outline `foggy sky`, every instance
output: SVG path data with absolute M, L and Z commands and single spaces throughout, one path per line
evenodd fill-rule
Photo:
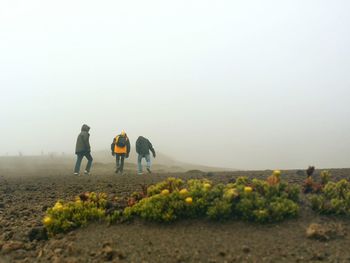
M 25 154 L 38 154 L 42 151 L 73 153 L 77 136 L 83 123 L 91 126 L 91 143 L 93 150 L 108 150 L 113 137 L 123 129 L 128 133 L 133 147 L 138 135 L 149 137 L 157 150 L 183 161 L 243 169 L 288 168 L 303 168 L 310 164 L 320 167 L 349 167 L 350 161 L 350 1 L 295 0 L 289 1 L 208 1 L 202 0 L 154 1 L 66 1 L 24 1 L 2 0 L 0 7 L 0 155 L 15 154 L 21 151 Z

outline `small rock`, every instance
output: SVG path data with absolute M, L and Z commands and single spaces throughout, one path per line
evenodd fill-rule
M 103 242 L 103 243 L 102 247 L 105 248 L 106 247 L 110 247 L 111 246 L 111 242 L 110 241 L 107 241 Z
M 32 215 L 31 214 L 27 209 L 25 212 L 24 210 L 21 214 L 21 217 L 28 216 Z
M 219 254 L 220 256 L 225 257 L 226 256 L 226 252 L 222 251 L 220 251 Z
M 74 249 L 72 244 L 70 243 L 68 244 L 67 245 L 65 250 L 68 254 L 69 255 L 73 255 L 74 253 Z
M 28 252 L 23 249 L 19 249 L 15 251 L 17 252 L 15 254 L 14 252 L 13 259 L 18 260 L 22 260 L 26 257 L 27 253 Z
M 2 239 L 6 241 L 10 240 L 13 236 L 14 234 L 14 232 L 10 230 L 10 231 L 5 232 L 2 236 Z
M 176 258 L 176 262 L 179 263 L 181 263 L 186 262 L 186 258 L 182 255 L 178 255 Z
M 70 257 L 66 259 L 65 262 L 68 263 L 76 263 L 80 261 L 76 258 L 74 257 Z
M 126 257 L 125 253 L 121 251 L 117 251 L 117 255 L 119 259 L 125 259 Z
M 326 241 L 330 239 L 330 238 L 327 234 L 327 230 L 321 225 L 319 224 L 313 223 L 307 228 L 306 233 L 307 238 L 317 239 L 322 241 Z
M 64 249 L 58 248 L 57 247 L 54 251 L 55 254 L 61 254 L 63 250 Z
M 303 262 L 304 261 L 304 257 L 302 256 L 301 256 L 297 258 L 296 261 L 297 262 Z
M 281 252 L 280 256 L 286 258 L 288 256 L 286 252 Z
M 66 246 L 66 242 L 62 242 L 62 240 L 52 240 L 50 246 L 52 250 L 53 250 L 57 248 L 62 248 Z
M 109 246 L 105 246 L 103 249 L 102 253 L 104 260 L 108 261 L 112 261 L 115 255 L 115 251 Z
M 20 250 L 18 249 L 23 249 L 24 247 L 24 243 L 17 241 L 12 241 L 5 243 L 2 247 L 2 252 L 5 254 L 9 253 L 13 251 Z
M 245 245 L 246 246 L 242 246 L 242 251 L 245 253 L 249 253 L 251 251 L 249 247 Z
M 31 229 L 30 230 L 28 233 L 28 238 L 30 241 L 37 240 L 47 240 L 48 238 L 47 232 L 45 228 L 43 227 L 35 227 Z
M 312 257 L 311 260 L 322 261 L 326 259 L 327 258 L 327 254 L 323 252 L 315 252 Z
M 71 235 L 67 236 L 67 241 L 71 241 L 72 242 L 76 240 L 76 236 L 74 235 Z
M 62 240 L 64 242 L 68 241 L 66 239 L 66 235 L 62 233 L 58 233 L 60 234 L 56 234 L 55 237 L 57 240 Z
M 307 238 L 314 239 L 322 241 L 329 241 L 330 239 L 334 239 L 338 237 L 343 237 L 345 234 L 343 227 L 341 224 L 323 224 L 323 225 L 315 223 L 313 223 L 307 228 L 306 233 Z
M 26 242 L 24 246 L 25 250 L 29 251 L 31 250 L 35 250 L 37 244 L 35 243 L 37 242 Z
M 60 263 L 61 261 L 59 257 L 57 256 L 53 256 L 50 261 L 53 263 Z

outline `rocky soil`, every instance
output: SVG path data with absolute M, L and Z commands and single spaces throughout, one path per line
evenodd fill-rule
M 276 224 L 262 225 L 238 221 L 213 222 L 205 220 L 191 220 L 179 221 L 172 224 L 158 224 L 139 221 L 109 226 L 105 224 L 93 224 L 78 230 L 46 240 L 41 221 L 46 209 L 59 199 L 70 200 L 80 193 L 87 191 L 103 192 L 125 196 L 140 188 L 140 184 L 150 184 L 164 179 L 170 176 L 177 176 L 185 179 L 206 177 L 216 182 L 227 182 L 233 178 L 244 175 L 253 177 L 266 178 L 272 171 L 257 171 L 218 173 L 204 173 L 197 171 L 180 174 L 157 174 L 138 176 L 133 171 L 125 175 L 115 175 L 112 171 L 97 167 L 93 174 L 89 176 L 74 177 L 69 170 L 40 170 L 29 173 L 16 173 L 0 170 L 0 263 L 5 262 L 101 262 L 105 261 L 120 262 L 319 262 L 350 262 L 350 219 L 346 218 L 319 216 L 310 209 L 307 199 L 303 197 L 300 217 Z M 306 177 L 301 171 L 283 171 L 284 178 L 290 182 L 300 184 Z M 333 179 L 350 178 L 350 169 L 332 170 Z

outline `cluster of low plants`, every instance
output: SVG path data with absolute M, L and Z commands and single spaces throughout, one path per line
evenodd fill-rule
M 75 201 L 65 202 L 61 201 L 57 201 L 55 205 L 47 210 L 44 218 L 43 223 L 47 230 L 50 235 L 62 232 L 66 232 L 84 225 L 92 221 L 96 221 L 103 220 L 105 216 L 107 200 L 107 195 L 103 193 L 96 194 L 98 193 L 90 192 L 92 193 L 84 193 L 76 197 Z
M 331 175 L 330 171 L 325 170 L 323 171 L 322 171 L 320 175 L 321 183 L 323 185 L 325 185 L 330 181 Z
M 147 195 L 134 205 L 126 208 L 123 216 L 129 219 L 136 217 L 151 221 L 168 222 L 183 218 L 207 218 L 219 220 L 223 219 L 232 218 L 261 222 L 269 222 L 280 221 L 286 218 L 296 216 L 299 210 L 298 201 L 300 191 L 298 187 L 280 181 L 280 171 L 275 171 L 266 181 L 255 179 L 251 180 L 245 177 L 238 178 L 234 183 L 213 185 L 211 181 L 204 179 L 203 180 L 195 179 L 185 182 L 179 179 L 171 178 L 148 188 Z
M 193 179 L 186 181 L 175 178 L 171 178 L 151 186 L 142 185 L 140 192 L 134 192 L 131 196 L 122 198 L 108 198 L 105 193 L 84 193 L 78 196 L 75 201 L 66 202 L 58 201 L 53 207 L 48 209 L 43 222 L 50 235 L 68 231 L 87 224 L 92 221 L 103 221 L 111 223 L 116 223 L 137 218 L 158 222 L 171 222 L 178 219 L 197 218 L 207 218 L 215 220 L 219 220 L 232 218 L 264 223 L 280 221 L 286 218 L 297 216 L 299 209 L 298 203 L 300 190 L 298 186 L 285 183 L 281 181 L 281 171 L 275 171 L 266 180 L 250 179 L 246 177 L 239 177 L 232 183 L 215 185 L 207 179 Z
M 319 194 L 315 194 L 310 197 L 311 204 L 313 209 L 314 210 L 322 214 L 329 214 L 350 216 L 350 183 L 347 179 L 343 179 L 335 183 L 331 181 L 327 183 Z

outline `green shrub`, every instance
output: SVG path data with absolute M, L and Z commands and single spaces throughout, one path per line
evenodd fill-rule
M 138 217 L 147 220 L 161 222 L 168 222 L 183 218 L 198 218 L 207 217 L 214 220 L 233 218 L 239 218 L 245 220 L 261 222 L 270 222 L 279 221 L 289 217 L 293 217 L 297 215 L 299 210 L 298 204 L 300 189 L 299 187 L 278 182 L 271 185 L 264 181 L 255 179 L 251 180 L 245 177 L 239 177 L 234 184 L 220 184 L 213 186 L 210 181 L 194 179 L 188 181 L 170 189 L 166 189 L 165 186 L 170 185 L 167 180 L 151 187 L 150 195 L 124 211 L 126 218 Z M 191 198 L 191 202 L 187 203 L 185 198 Z
M 85 193 L 76 198 L 75 202 L 69 202 L 65 203 L 61 201 L 56 202 L 56 203 L 53 207 L 48 209 L 45 216 L 43 220 L 44 225 L 50 235 L 53 235 L 61 232 L 65 232 L 85 225 L 89 222 L 94 221 L 104 220 L 105 216 L 105 207 L 107 202 L 105 194 Z
M 290 217 L 294 217 L 298 214 L 299 210 L 299 206 L 294 202 L 291 200 L 284 198 L 279 197 L 272 201 L 269 205 L 270 216 L 270 220 L 275 221 L 280 221 L 286 218 Z
M 228 201 L 229 200 L 215 199 L 212 204 L 212 205 L 208 207 L 206 215 L 211 219 L 218 220 L 229 219 L 232 214 L 232 202 Z
M 298 203 L 300 188 L 279 181 L 279 177 L 274 178 L 275 174 L 267 181 L 254 179 L 250 180 L 245 177 L 239 177 L 235 183 L 214 185 L 211 181 L 204 179 L 193 179 L 185 182 L 180 179 L 172 178 L 148 187 L 142 186 L 142 191 L 133 193 L 130 197 L 107 199 L 107 195 L 103 193 L 85 193 L 78 196 L 75 201 L 66 203 L 58 201 L 53 208 L 48 209 L 43 222 L 50 235 L 71 230 L 87 224 L 92 221 L 106 221 L 110 223 L 117 223 L 136 218 L 158 222 L 171 222 L 178 219 L 197 218 L 207 218 L 215 220 L 220 220 L 233 218 L 259 222 L 261 223 L 279 221 L 289 217 L 297 216 L 299 208 Z M 339 210 L 347 202 L 330 201 L 330 208 Z M 348 186 L 342 183 L 337 186 L 340 195 L 346 195 Z M 329 191 L 329 195 L 334 196 L 333 190 L 334 186 L 330 184 L 324 189 Z M 321 204 L 315 201 L 315 207 Z
M 311 196 L 310 198 L 312 209 L 322 214 L 329 214 L 350 216 L 350 182 L 344 179 L 337 182 L 328 182 L 325 186 L 320 194 Z
M 148 190 L 149 196 L 143 199 L 125 211 L 128 218 L 136 216 L 146 220 L 162 222 L 169 222 L 181 218 L 193 218 L 205 215 L 207 208 L 210 204 L 209 200 L 213 200 L 216 196 L 220 196 L 222 193 L 219 185 L 213 188 L 210 181 L 206 180 L 188 180 L 186 187 L 180 188 L 185 185 L 181 180 L 172 178 L 165 181 L 149 187 Z M 187 197 L 192 197 L 192 202 L 187 204 L 186 200 Z M 170 189 L 166 188 L 167 185 Z
M 320 176 L 322 185 L 326 185 L 330 180 L 331 174 L 329 171 L 325 170 L 321 172 Z
M 301 191 L 299 186 L 295 185 L 288 185 L 285 191 L 286 191 L 287 197 L 289 199 L 295 202 L 299 202 L 300 198 L 300 193 Z
M 162 190 L 167 189 L 171 192 L 176 191 L 174 190 L 179 190 L 184 183 L 181 179 L 170 177 L 164 181 L 151 186 L 147 188 L 147 194 L 148 196 L 152 196 L 158 194 L 160 194 Z
M 116 210 L 112 212 L 107 218 L 107 219 L 110 224 L 119 223 L 117 222 L 122 222 L 126 219 L 124 215 L 123 211 L 119 210 Z

